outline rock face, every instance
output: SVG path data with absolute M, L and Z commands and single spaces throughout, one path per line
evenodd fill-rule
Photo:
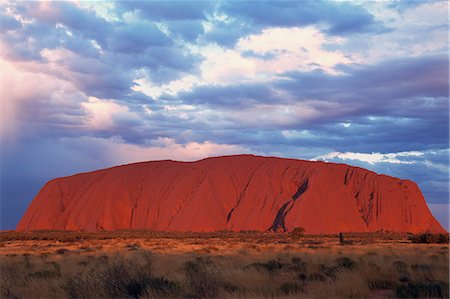
M 52 180 L 46 184 L 35 198 L 17 226 L 17 230 L 57 229 L 93 231 L 123 229 L 148 229 L 162 231 L 270 230 L 279 231 L 289 231 L 297 227 L 303 227 L 307 233 L 365 232 L 380 230 L 402 232 L 446 232 L 431 214 L 417 185 L 413 182 L 377 174 L 364 169 L 338 164 L 246 155 L 237 155 L 204 159 L 196 162 L 156 161 L 131 164 Z

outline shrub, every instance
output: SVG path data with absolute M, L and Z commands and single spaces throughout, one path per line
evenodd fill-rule
M 196 261 L 189 261 L 184 264 L 184 268 L 186 283 L 188 291 L 185 297 L 194 298 L 216 298 L 219 293 L 219 281 L 214 274 L 206 270 L 207 265 L 202 264 L 201 259 Z
M 298 292 L 303 292 L 303 288 L 299 285 L 295 283 L 290 283 L 289 282 L 281 284 L 280 289 L 280 291 L 286 295 L 295 294 L 300 293 Z
M 102 282 L 99 274 L 94 271 L 89 271 L 87 272 L 81 273 L 72 277 L 67 277 L 61 284 L 61 288 L 67 293 L 67 297 L 74 298 L 92 298 L 107 297 L 102 286 Z
M 323 281 L 327 280 L 327 276 L 324 275 L 320 273 L 311 273 L 310 275 L 309 273 L 308 280 L 311 281 Z
M 146 273 L 139 267 L 134 266 L 132 269 L 123 263 L 117 263 L 107 268 L 107 269 L 103 275 L 105 289 L 107 293 L 108 297 L 120 298 L 129 297 L 135 298 L 139 298 L 145 289 L 149 278 L 149 275 Z
M 341 257 L 335 260 L 338 266 L 341 267 L 349 269 L 353 269 L 356 265 L 356 263 L 354 261 L 347 257 Z
M 66 291 L 67 296 L 73 298 L 96 298 L 100 297 L 107 298 L 139 298 L 148 295 L 152 297 L 175 297 L 179 292 L 179 286 L 174 282 L 172 282 L 163 277 L 154 277 L 151 273 L 151 260 L 150 256 L 144 256 L 144 264 L 137 264 L 128 260 L 117 261 L 111 264 L 107 263 L 100 257 L 96 260 L 92 268 L 85 272 L 74 275 L 66 278 L 64 282 L 61 284 L 61 288 Z
M 163 277 L 155 277 L 153 278 L 148 279 L 147 284 L 147 292 L 151 293 L 157 297 L 167 296 L 172 297 L 180 291 L 179 285 Z
M 378 290 L 389 289 L 393 289 L 396 283 L 390 280 L 382 279 L 374 279 L 372 280 L 368 280 L 368 288 L 371 290 Z
M 57 278 L 61 277 L 61 273 L 56 271 L 52 271 L 44 270 L 46 271 L 41 271 L 33 272 L 28 274 L 28 277 L 33 278 L 42 279 L 46 279 Z
M 400 285 L 396 288 L 395 293 L 397 298 L 421 298 L 425 297 L 432 298 L 448 298 L 449 294 L 448 290 L 449 286 L 448 284 L 441 282 L 408 282 L 410 283 Z
M 400 273 L 406 273 L 408 268 L 408 265 L 404 262 L 399 260 L 392 262 L 392 268 L 396 271 Z
M 283 266 L 284 265 L 275 260 L 270 260 L 265 263 L 254 263 L 249 265 L 244 268 L 247 268 L 254 267 L 254 268 L 266 270 L 267 272 L 272 273 L 282 268 Z
M 57 254 L 61 254 L 62 255 L 67 253 L 71 250 L 64 248 L 59 248 L 61 249 L 57 249 L 56 252 Z
M 421 234 L 417 234 L 409 237 L 407 238 L 413 242 L 411 243 L 433 243 L 444 244 L 449 242 L 449 235 L 447 234 L 440 234 L 425 233 Z
M 297 227 L 295 228 L 291 231 L 290 236 L 295 239 L 303 237 L 305 230 L 303 227 Z

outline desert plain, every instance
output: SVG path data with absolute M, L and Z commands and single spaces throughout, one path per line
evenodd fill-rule
M 89 233 L 83 232 L 44 231 L 26 232 L 4 231 L 0 234 L 1 293 L 2 298 L 164 298 L 429 298 L 449 298 L 449 254 L 448 235 L 441 235 L 440 243 L 415 243 L 431 241 L 411 234 L 391 233 L 346 233 L 340 239 L 338 234 L 320 235 L 304 235 L 300 233 L 282 233 L 247 231 L 237 232 L 224 231 L 204 233 L 155 232 L 143 230 L 121 230 L 123 231 Z

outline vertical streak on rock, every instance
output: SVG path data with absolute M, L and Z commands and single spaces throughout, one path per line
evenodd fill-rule
M 227 216 L 227 224 L 231 218 L 232 215 L 235 210 L 239 205 L 250 184 L 251 183 L 253 178 L 257 171 L 265 162 L 264 162 L 258 166 L 253 172 L 250 176 L 248 181 L 246 185 L 239 196 L 235 205 L 230 211 Z
M 136 203 L 131 210 L 130 221 L 129 228 L 132 229 L 133 218 L 135 209 L 136 207 Z
M 346 173 L 344 179 L 344 185 L 347 185 L 348 183 L 349 178 L 349 174 L 350 168 L 347 168 Z
M 291 199 L 284 204 L 283 205 L 279 210 L 274 220 L 272 226 L 268 230 L 272 230 L 276 233 L 277 229 L 282 228 L 284 232 L 286 231 L 285 222 L 285 218 L 286 216 L 292 208 L 296 200 L 307 190 L 308 186 L 308 179 L 306 179 L 298 188 L 296 192 L 292 195 Z
M 227 216 L 227 223 L 228 223 L 231 217 L 233 210 L 234 212 L 234 206 L 230 211 Z
M 60 203 L 61 207 L 61 213 L 65 211 L 64 198 L 64 192 L 62 188 L 60 183 L 57 183 L 57 185 L 61 195 Z
M 292 196 L 292 200 L 294 201 L 296 200 L 307 190 L 308 186 L 308 179 L 306 179 L 297 190 L 296 193 Z

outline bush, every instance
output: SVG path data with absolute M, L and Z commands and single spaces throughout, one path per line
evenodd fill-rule
M 148 296 L 157 298 L 166 297 L 172 298 L 178 296 L 180 292 L 180 288 L 177 283 L 171 281 L 163 277 L 152 275 L 151 266 L 152 259 L 150 255 L 143 255 L 144 263 L 137 264 L 129 260 L 117 261 L 113 263 L 109 263 L 101 262 L 100 258 L 97 260 L 100 264 L 95 263 L 89 270 L 66 278 L 61 285 L 62 289 L 66 291 L 67 297 L 76 298 L 139 298 Z
M 189 261 L 184 264 L 184 270 L 186 278 L 186 283 L 188 291 L 185 297 L 194 298 L 216 298 L 219 293 L 219 281 L 214 274 L 207 270 L 208 265 L 206 265 L 201 259 L 196 261 Z
M 149 275 L 144 270 L 139 267 L 134 267 L 132 269 L 123 263 L 117 263 L 108 268 L 105 272 L 103 276 L 104 280 L 105 289 L 107 293 L 108 297 L 123 298 L 128 297 L 135 298 L 139 298 L 144 291 L 147 285 L 149 279 Z
M 303 227 L 297 227 L 293 229 L 290 234 L 292 238 L 299 238 L 303 237 L 305 230 Z
M 70 250 L 65 248 L 61 248 L 56 250 L 56 254 L 60 254 L 63 255 L 69 252 L 70 252 Z
M 303 292 L 303 288 L 299 285 L 295 283 L 292 283 L 289 282 L 281 284 L 280 289 L 281 292 L 286 295 L 296 294 L 302 292 Z
M 253 267 L 257 269 L 261 269 L 265 270 L 270 273 L 272 273 L 282 268 L 283 266 L 284 265 L 275 260 L 270 260 L 265 263 L 254 263 L 249 265 L 243 268 L 248 268 Z
M 352 269 L 356 266 L 356 263 L 351 259 L 347 257 L 341 257 L 335 260 L 338 266 L 343 268 Z
M 61 277 L 61 273 L 56 271 L 52 271 L 44 270 L 46 271 L 41 271 L 33 272 L 28 274 L 28 277 L 32 278 L 41 279 L 46 279 L 57 278 Z
M 410 283 L 400 285 L 396 288 L 395 293 L 397 298 L 421 298 L 425 297 L 430 298 L 448 298 L 449 294 L 448 290 L 449 286 L 448 284 L 440 282 L 408 282 Z
M 412 241 L 412 243 L 431 243 L 444 244 L 449 242 L 449 235 L 447 234 L 440 234 L 425 233 L 421 234 L 411 235 L 408 239 Z
M 392 262 L 392 265 L 391 265 L 394 270 L 399 273 L 406 273 L 408 268 L 408 265 L 404 262 L 399 260 Z
M 368 288 L 371 290 L 376 290 L 393 289 L 395 285 L 395 282 L 390 280 L 384 279 L 375 279 L 371 280 L 368 280 Z

